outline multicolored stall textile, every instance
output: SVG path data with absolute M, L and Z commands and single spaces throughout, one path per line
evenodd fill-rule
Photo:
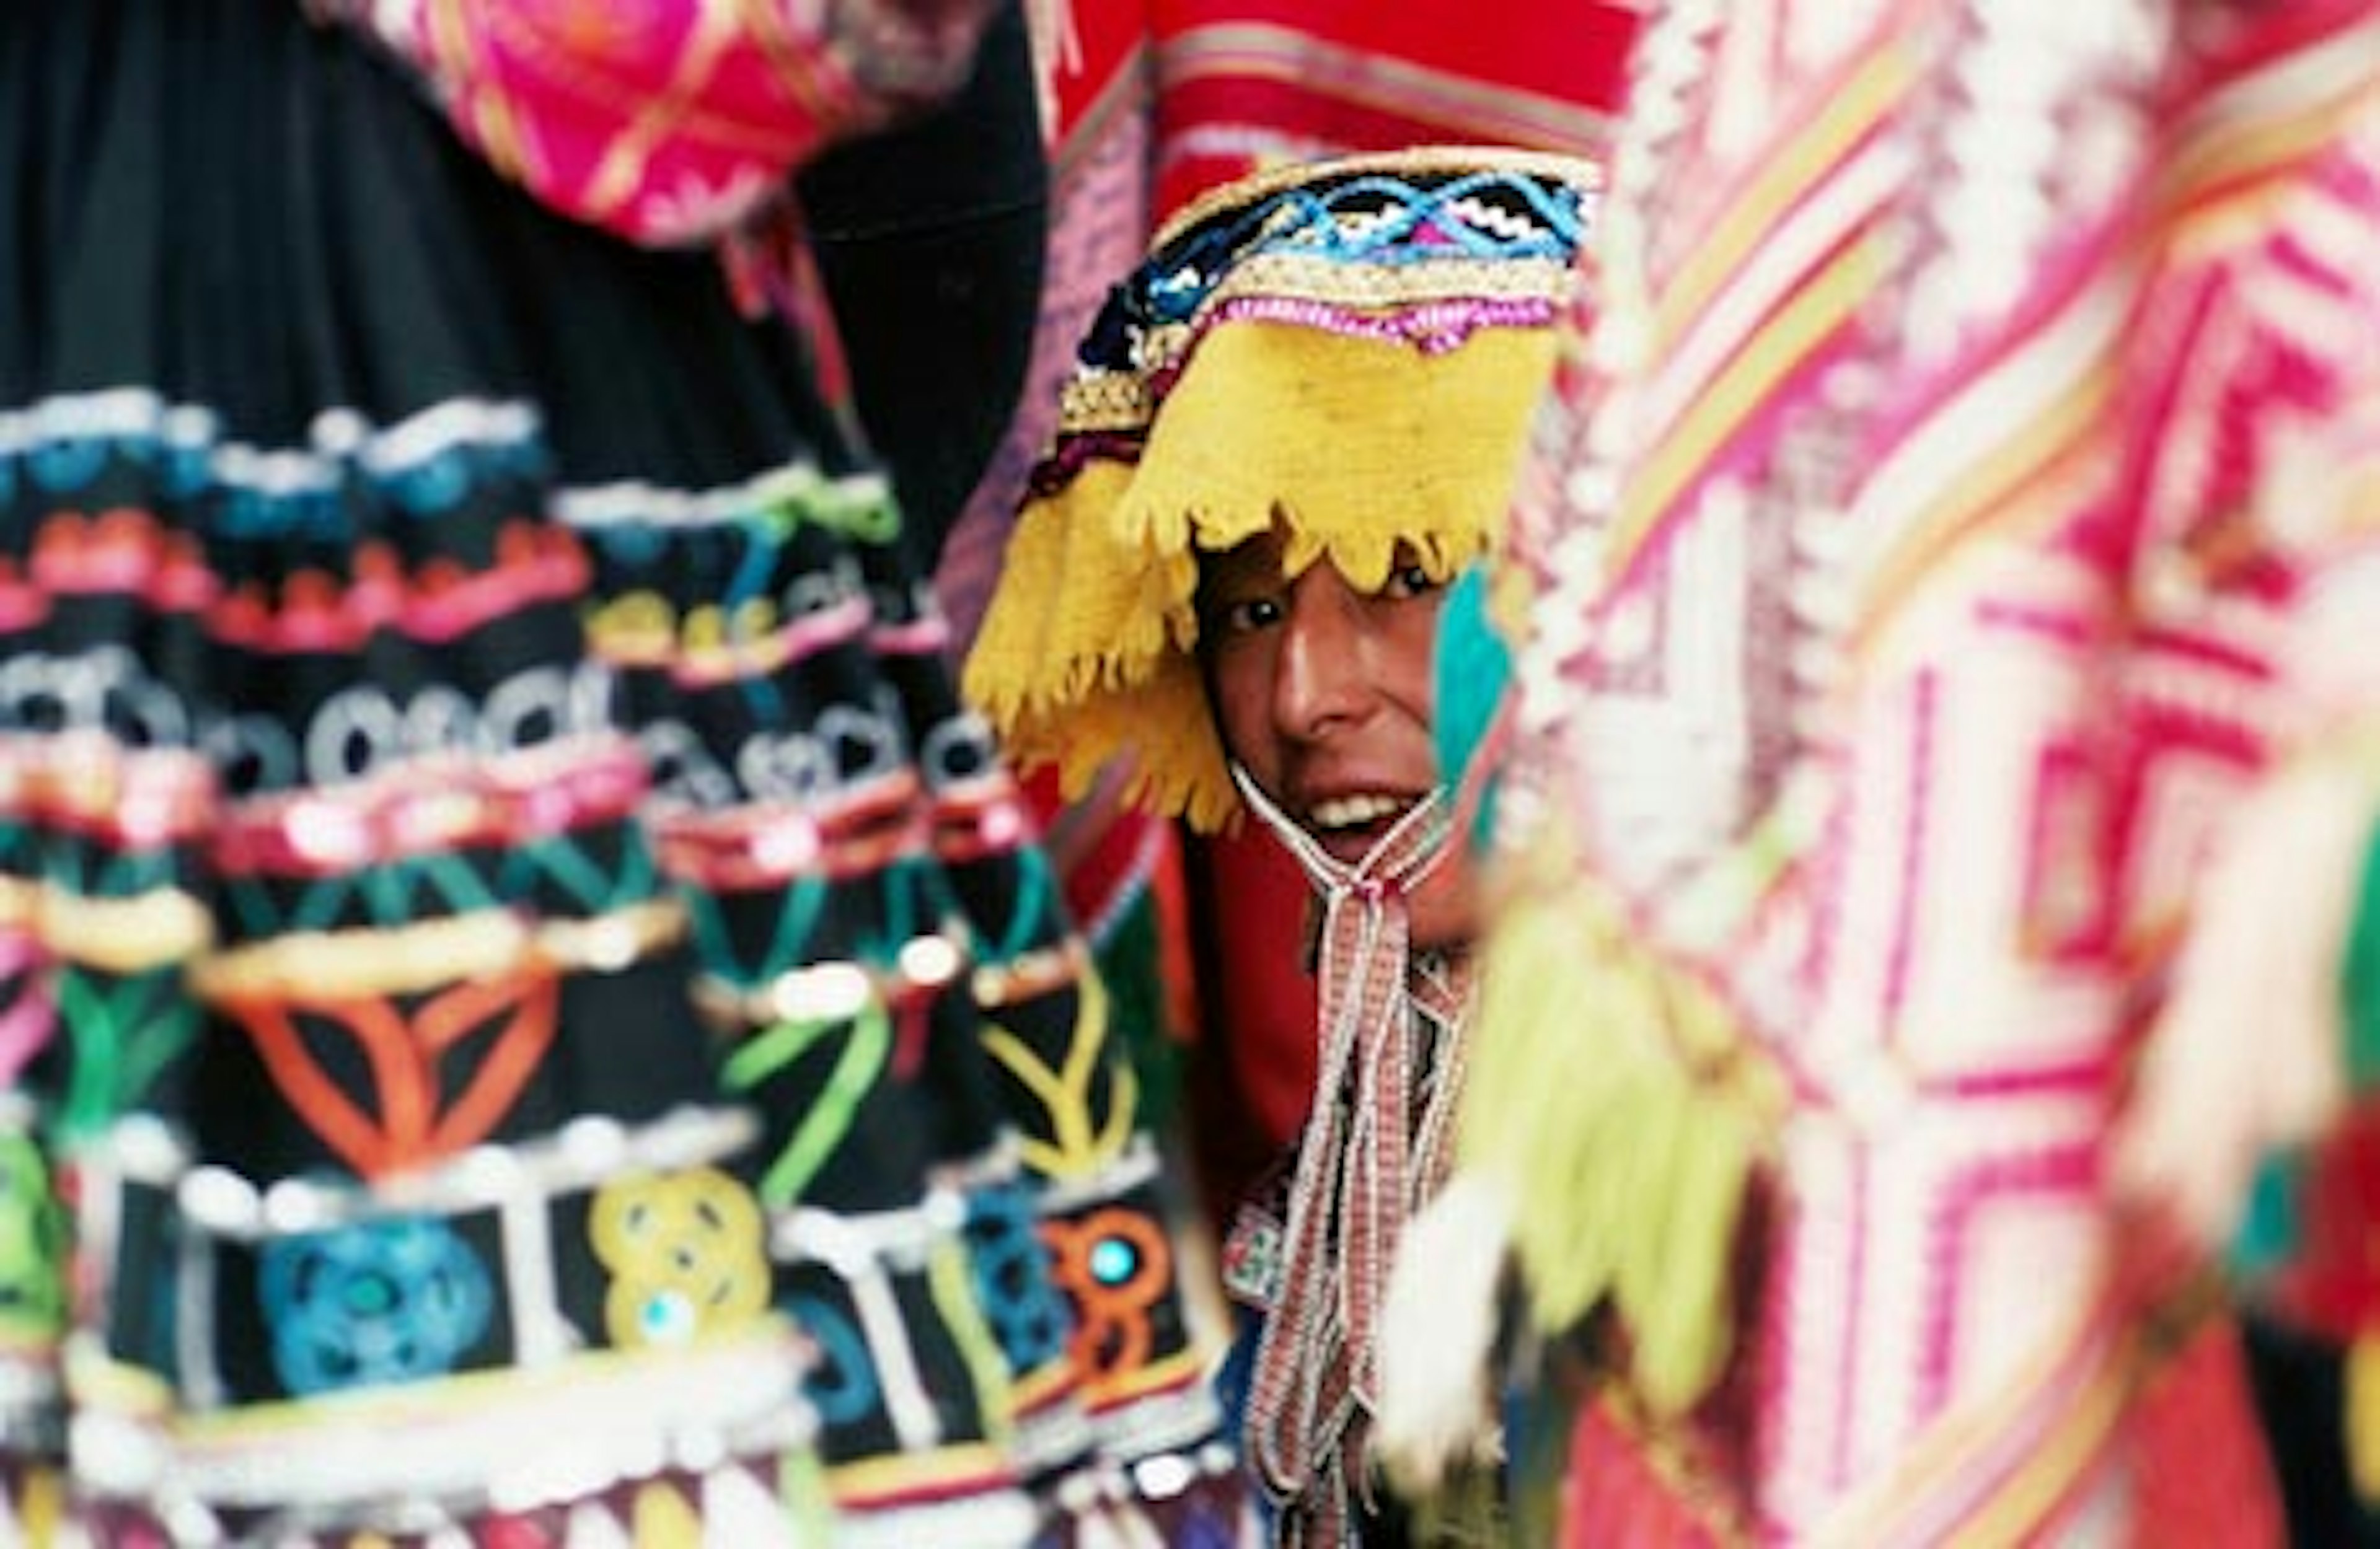
M 929 558 L 828 393 L 826 342 L 762 306 L 748 240 L 802 158 L 948 90 L 966 72 L 987 7 L 968 0 L 729 9 L 686 0 L 539 5 L 35 2 L 0 18 L 0 985 L 7 1089 L 0 1104 L 0 1435 L 10 1543 L 526 1545 L 808 1542 L 1021 1545 L 1163 1498 L 1196 1541 L 1214 1417 L 1188 1349 L 1126 1075 L 1019 793 L 951 687 Z
M 2371 768 L 2349 745 L 2380 704 L 2366 639 L 2380 597 L 2380 18 L 2364 0 L 2269 6 L 2184 0 L 2078 5 L 1972 0 L 1675 0 L 1647 18 L 1597 254 L 1598 309 L 1551 405 L 1512 545 L 1530 571 L 1499 842 L 1510 896 L 1491 930 L 1462 1168 L 1491 1235 L 1500 1197 L 1536 1325 L 1594 1378 L 1570 1464 L 1568 1543 L 2274 1543 L 2279 1524 L 2206 1250 L 2261 1144 L 2313 1128 L 2339 1097 L 2335 950 L 2373 813 Z M 1420 1425 L 1398 1434 L 1409 1464 L 1443 1441 Z

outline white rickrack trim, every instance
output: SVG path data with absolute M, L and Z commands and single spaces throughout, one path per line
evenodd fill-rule
M 310 447 L 262 448 L 247 442 L 224 439 L 217 412 L 197 405 L 171 402 L 150 388 L 128 386 L 47 397 L 21 409 L 0 411 L 0 458 L 18 456 L 53 442 L 88 438 L 146 439 L 178 451 L 205 453 L 211 476 L 222 485 L 270 494 L 310 492 L 336 488 L 344 467 L 351 464 L 379 476 L 397 475 L 459 446 L 515 445 L 533 440 L 542 430 L 540 414 L 526 401 L 465 397 L 444 401 L 377 429 L 352 407 L 333 407 L 317 414 L 309 430 Z

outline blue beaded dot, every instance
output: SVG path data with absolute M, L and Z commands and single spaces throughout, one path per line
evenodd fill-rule
M 641 1309 L 640 1323 L 648 1339 L 657 1343 L 680 1343 L 692 1336 L 696 1323 L 694 1309 L 686 1297 L 678 1292 L 662 1292 L 650 1297 Z
M 1098 1243 L 1090 1254 L 1090 1269 L 1095 1278 L 1103 1285 L 1113 1286 L 1123 1284 L 1130 1279 L 1137 1267 L 1137 1256 L 1130 1245 L 1119 1240 L 1110 1239 Z

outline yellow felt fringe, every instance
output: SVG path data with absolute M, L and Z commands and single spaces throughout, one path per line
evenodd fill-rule
M 1121 542 L 1163 556 L 1224 550 L 1282 521 L 1290 528 L 1284 567 L 1295 575 L 1326 555 L 1358 589 L 1383 584 L 1402 542 L 1440 578 L 1450 575 L 1500 529 L 1535 405 L 1550 373 L 1555 341 L 1548 329 L 1484 328 L 1451 352 L 1430 355 L 1406 343 L 1352 337 L 1308 326 L 1245 321 L 1218 325 L 1196 344 L 1180 381 L 1162 403 L 1117 526 Z
M 1100 666 L 1119 675 L 1135 661 L 1124 634 L 1148 562 L 1114 540 L 1109 530 L 1110 514 L 1133 484 L 1131 465 L 1094 459 L 1055 493 L 1026 502 L 1007 544 L 999 584 L 990 601 L 965 667 L 964 686 L 970 699 L 1002 724 L 1025 708 L 1065 702 L 1093 686 L 1081 675 Z M 1137 659 L 1143 666 L 1162 642 L 1145 634 L 1138 640 Z
M 1498 913 L 1481 971 L 1483 995 L 1461 1132 L 1462 1164 L 1506 1179 L 1516 1201 L 1512 1237 L 1536 1323 L 1548 1331 L 1565 1330 L 1606 1301 L 1615 1307 L 1629 1335 L 1632 1386 L 1657 1415 L 1676 1415 L 1702 1397 L 1719 1375 L 1730 1348 L 1731 1267 L 1748 1186 L 1781 1103 L 1773 1076 L 1744 1045 L 1729 1013 L 1707 990 L 1647 950 L 1609 899 L 1574 877 L 1517 895 Z M 1562 845 L 1538 848 L 1553 877 L 1563 874 Z
M 965 671 L 964 688 L 1024 763 L 1057 762 L 1070 793 L 1085 791 L 1108 759 L 1129 751 L 1139 775 L 1135 799 L 1208 831 L 1223 826 L 1238 808 L 1194 657 L 1198 557 L 1281 526 L 1290 575 L 1327 556 L 1355 587 L 1378 588 L 1403 549 L 1440 581 L 1487 548 L 1500 524 L 1534 405 L 1550 371 L 1554 344 L 1548 329 L 1483 328 L 1453 350 L 1430 355 L 1405 342 L 1354 337 L 1295 324 L 1245 321 L 1220 323 L 1204 336 L 1158 416 L 1137 463 L 1094 458 L 1062 490 L 1026 503 L 1007 548 L 1002 575 Z

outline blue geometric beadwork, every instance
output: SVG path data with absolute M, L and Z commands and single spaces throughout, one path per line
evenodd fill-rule
M 291 1393 L 309 1395 L 419 1381 L 448 1374 L 489 1332 L 494 1302 L 492 1277 L 473 1249 L 443 1221 L 429 1217 L 391 1217 L 273 1240 L 263 1250 L 258 1293 L 273 1339 L 275 1371 Z

